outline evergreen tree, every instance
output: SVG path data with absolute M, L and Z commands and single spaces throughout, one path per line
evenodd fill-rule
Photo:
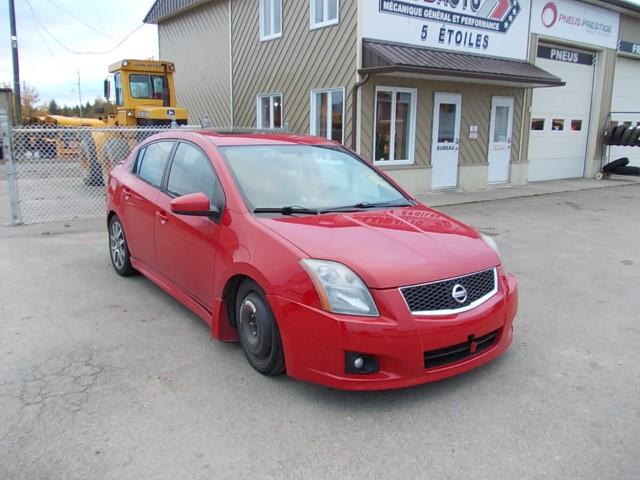
M 48 108 L 48 113 L 51 115 L 59 115 L 60 113 L 60 108 L 55 100 L 52 99 L 49 103 Z

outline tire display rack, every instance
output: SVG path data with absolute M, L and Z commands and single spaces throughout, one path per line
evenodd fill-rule
M 612 115 L 635 115 L 640 116 L 640 112 L 610 112 L 607 119 L 606 126 L 603 133 L 605 147 L 602 149 L 600 169 L 594 177 L 598 180 L 609 178 L 612 174 L 619 175 L 625 175 L 640 176 L 640 167 L 628 166 L 629 159 L 625 157 L 611 160 L 610 146 L 640 147 L 640 125 L 631 125 L 630 122 L 612 122 Z

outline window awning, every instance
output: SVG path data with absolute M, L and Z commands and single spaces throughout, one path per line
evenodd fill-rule
M 454 79 L 461 81 L 477 82 L 520 86 L 529 88 L 536 87 L 563 86 L 565 81 L 528 62 L 450 52 L 364 39 L 363 44 L 363 67 L 359 73 L 382 74 L 393 73 L 435 79 Z

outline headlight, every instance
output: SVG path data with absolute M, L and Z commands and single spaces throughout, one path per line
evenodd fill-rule
M 494 239 L 491 237 L 482 233 L 480 233 L 481 238 L 482 238 L 487 245 L 494 251 L 500 260 L 501 260 L 499 249 Z
M 379 315 L 377 308 L 366 285 L 351 269 L 339 263 L 331 261 L 311 259 L 304 259 L 299 262 L 310 276 L 319 294 L 323 309 L 335 313 L 352 315 L 375 316 Z

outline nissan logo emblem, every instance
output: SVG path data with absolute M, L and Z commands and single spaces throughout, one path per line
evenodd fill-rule
M 459 284 L 457 284 L 453 287 L 452 292 L 452 296 L 457 302 L 461 304 L 465 302 L 467 300 L 468 294 L 466 288 Z
M 551 28 L 556 22 L 558 17 L 558 10 L 556 5 L 552 2 L 548 2 L 542 9 L 541 17 L 541 21 L 543 25 L 547 28 Z

